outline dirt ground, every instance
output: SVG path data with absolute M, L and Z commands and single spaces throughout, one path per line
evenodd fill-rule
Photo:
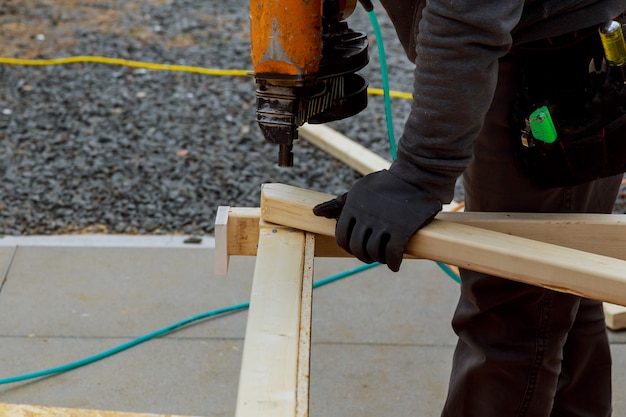
M 51 59 L 57 51 L 68 48 L 78 43 L 81 28 L 107 33 L 122 34 L 140 39 L 154 39 L 153 23 L 148 15 L 139 13 L 148 4 L 169 4 L 172 0 L 121 0 L 117 1 L 47 0 L 1 0 L 0 8 L 0 56 L 29 59 L 46 57 Z M 192 40 L 180 37 L 168 41 L 170 46 L 183 46 Z

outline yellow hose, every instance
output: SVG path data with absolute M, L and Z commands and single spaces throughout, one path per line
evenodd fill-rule
M 0 57 L 0 64 L 20 65 L 31 66 L 42 66 L 68 64 L 86 62 L 135 67 L 155 70 L 187 72 L 218 76 L 244 76 L 251 75 L 250 71 L 243 70 L 235 70 L 213 69 L 200 67 L 180 65 L 161 64 L 98 56 L 73 56 L 73 57 L 46 59 L 24 59 Z
M 229 69 L 215 69 L 193 66 L 163 64 L 137 61 L 99 56 L 73 56 L 71 57 L 48 59 L 27 59 L 0 57 L 0 64 L 30 66 L 42 66 L 57 65 L 79 63 L 95 63 L 125 66 L 150 69 L 150 70 L 183 72 L 194 73 L 217 76 L 252 76 L 253 72 L 249 70 Z M 395 98 L 412 99 L 412 93 L 396 91 L 390 91 L 390 96 Z M 378 88 L 368 88 L 368 94 L 373 95 L 384 95 L 383 90 Z
M 390 89 L 389 93 L 391 97 L 396 98 L 408 99 L 412 99 L 412 94 L 407 92 L 403 92 L 391 90 Z M 372 95 L 384 95 L 384 93 L 383 89 L 375 88 L 368 88 L 368 93 Z

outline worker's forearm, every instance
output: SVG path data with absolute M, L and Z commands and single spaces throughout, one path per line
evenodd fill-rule
M 429 189 L 445 202 L 452 197 L 454 181 L 463 171 L 471 159 L 474 141 L 482 127 L 482 122 L 491 102 L 497 79 L 498 59 L 507 53 L 512 43 L 510 33 L 520 17 L 523 4 L 520 0 L 473 2 L 452 3 L 438 0 L 429 2 L 423 12 L 417 44 L 417 52 L 414 87 L 414 101 L 398 150 L 398 161 L 391 171 L 405 180 Z

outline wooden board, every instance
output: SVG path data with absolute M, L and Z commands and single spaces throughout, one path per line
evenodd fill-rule
M 407 247 L 407 253 L 419 258 L 429 259 L 534 285 L 621 305 L 626 305 L 626 261 L 547 243 L 505 234 L 449 221 L 435 219 L 412 238 Z M 261 217 L 266 221 L 329 236 L 334 235 L 335 220 L 320 218 L 312 213 L 312 206 L 327 199 L 328 195 L 279 184 L 265 184 L 262 189 L 261 202 Z
M 621 330 L 626 329 L 626 307 L 609 303 L 604 303 L 603 305 L 604 307 L 605 317 L 608 328 L 612 330 Z
M 260 208 L 233 208 L 226 206 L 219 206 L 215 220 L 215 274 L 219 276 L 226 276 L 228 271 L 229 258 L 231 255 L 242 256 L 256 256 L 259 234 Z
M 610 257 L 626 260 L 626 215 L 610 214 L 545 213 L 442 213 L 438 214 L 437 219 L 465 224 L 471 226 L 567 247 Z
M 227 221 L 222 220 L 223 228 L 226 233 L 217 233 L 218 225 L 218 219 L 224 218 L 221 216 L 216 216 L 216 231 L 215 235 L 216 255 L 224 253 L 224 256 L 256 256 L 259 233 L 259 222 L 261 219 L 261 212 L 260 208 L 227 207 L 228 211 Z M 337 246 L 334 238 L 329 236 L 320 235 L 315 238 L 315 257 L 345 257 L 350 255 Z M 219 262 L 225 262 L 223 259 Z
M 526 213 L 475 213 L 459 212 L 457 213 L 439 213 L 437 219 L 458 223 L 527 238 L 620 259 L 626 260 L 626 215 L 582 214 L 565 213 L 561 214 L 545 213 L 532 214 Z M 225 241 L 216 234 L 216 247 L 227 246 L 228 256 L 256 256 L 256 249 L 261 212 L 260 208 L 246 208 L 230 207 L 229 212 L 228 228 Z M 315 257 L 344 257 L 349 255 L 337 246 L 333 236 L 318 235 L 316 239 Z M 330 195 L 313 193 L 314 198 L 302 204 L 314 204 L 317 200 L 332 198 Z
M 312 319 L 312 301 L 314 270 L 314 253 L 316 236 L 311 233 L 306 233 L 305 238 L 304 261 L 300 319 L 299 342 L 299 348 L 297 372 L 296 413 L 296 417 L 308 417 L 309 413 L 310 379 L 310 361 L 311 341 Z
M 169 414 L 165 415 L 158 414 L 123 412 L 109 411 L 91 410 L 67 408 L 55 407 L 49 407 L 30 405 L 8 404 L 0 403 L 0 416 L 5 417 L 183 417 Z
M 329 127 L 321 124 L 305 124 L 299 128 L 299 136 L 313 144 L 322 150 L 346 164 L 358 172 L 364 175 L 373 172 L 389 168 L 391 162 L 378 155 L 344 135 Z
M 306 291 L 303 299 L 303 282 L 306 270 L 313 266 L 312 249 L 306 249 L 306 233 L 283 227 L 261 226 L 254 274 L 239 384 L 236 417 L 274 417 L 295 416 L 298 408 L 305 407 L 308 414 L 308 387 L 305 389 L 306 401 L 302 398 L 303 393 L 298 391 L 298 385 L 305 380 L 308 385 L 308 342 L 301 339 L 302 315 L 310 315 L 310 305 L 303 307 L 303 303 L 311 303 Z M 310 317 L 304 321 L 304 333 L 310 336 Z M 307 365 L 306 369 L 299 371 L 299 365 Z M 306 348 L 305 357 L 300 356 Z

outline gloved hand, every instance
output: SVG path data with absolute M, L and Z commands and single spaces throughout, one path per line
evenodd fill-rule
M 313 212 L 318 216 L 338 219 L 336 227 L 336 238 L 338 245 L 365 263 L 379 262 L 387 265 L 392 271 L 397 272 L 402 261 L 405 247 L 412 235 L 432 220 L 441 209 L 441 203 L 416 186 L 406 182 L 386 170 L 366 175 L 355 183 L 348 193 L 314 207 Z

